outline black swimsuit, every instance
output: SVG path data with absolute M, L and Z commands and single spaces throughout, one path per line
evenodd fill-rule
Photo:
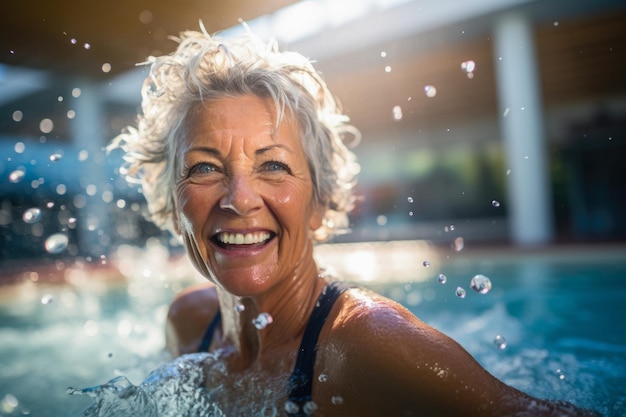
M 310 317 L 302 339 L 295 366 L 289 380 L 289 408 L 298 408 L 297 412 L 288 411 L 289 417 L 301 417 L 311 415 L 304 412 L 305 405 L 311 401 L 313 374 L 319 334 L 326 320 L 335 301 L 348 288 L 334 282 L 327 285 L 322 292 Z M 215 331 L 221 320 L 221 315 L 219 309 L 216 315 L 206 330 L 198 350 L 207 352 Z

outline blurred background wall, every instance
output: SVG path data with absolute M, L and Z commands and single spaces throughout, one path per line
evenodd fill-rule
M 167 37 L 203 24 L 209 32 L 224 31 L 226 36 L 245 29 L 240 20 L 265 39 L 276 38 L 281 47 L 299 52 L 313 59 L 363 137 L 354 149 L 362 165 L 358 189 L 359 203 L 352 217 L 352 233 L 339 237 L 337 241 L 405 239 L 424 239 L 447 245 L 462 237 L 464 243 L 534 246 L 565 242 L 624 242 L 626 231 L 626 2 L 614 0 L 438 0 L 371 0 L 251 1 L 184 0 L 180 2 L 136 0 L 101 2 L 69 0 L 4 2 L 0 21 L 0 264 L 64 255 L 100 259 L 122 243 L 142 245 L 151 236 L 169 239 L 144 219 L 145 205 L 139 188 L 128 186 L 118 175 L 119 155 L 105 156 L 103 146 L 127 124 L 133 124 L 140 104 L 139 90 L 147 68 L 135 66 L 149 56 L 171 52 L 177 45 Z M 59 233 L 69 238 L 56 249 L 48 238 Z

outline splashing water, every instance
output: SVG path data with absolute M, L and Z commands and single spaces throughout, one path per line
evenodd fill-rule
M 437 92 L 437 91 L 435 87 L 431 85 L 428 85 L 424 87 L 424 91 L 426 95 L 428 98 L 432 98 L 436 96 Z
M 30 208 L 24 212 L 22 218 L 25 223 L 31 224 L 36 223 L 41 220 L 42 214 L 40 209 L 38 208 Z
M 497 348 L 501 350 L 505 349 L 507 345 L 507 341 L 506 340 L 503 336 L 499 335 L 497 335 L 494 340 L 493 342 L 496 347 Z
M 273 322 L 273 318 L 272 317 L 269 313 L 260 313 L 252 322 L 255 327 L 259 330 L 263 329 Z
M 206 366 L 215 363 L 216 355 L 208 353 L 196 353 L 182 356 L 160 367 L 154 371 L 139 385 L 134 385 L 124 376 L 116 377 L 105 384 L 83 389 L 68 388 L 67 393 L 71 395 L 88 395 L 92 400 L 92 405 L 82 413 L 80 417 L 115 417 L 122 416 L 145 417 L 173 417 L 178 416 L 221 417 L 226 416 L 212 399 L 206 387 L 204 372 Z
M 465 298 L 466 294 L 466 292 L 461 286 L 457 287 L 455 291 L 455 295 L 460 298 Z
M 491 280 L 487 277 L 481 274 L 479 274 L 474 276 L 471 280 L 470 285 L 473 290 L 481 294 L 487 294 L 491 290 L 492 286 Z
M 57 233 L 48 237 L 45 242 L 45 248 L 48 253 L 53 254 L 59 254 L 63 252 L 67 247 L 69 242 L 69 238 L 65 234 L 61 233 Z
M 9 181 L 13 183 L 17 183 L 19 182 L 24 178 L 25 174 L 25 170 L 22 168 L 18 168 L 9 174 Z

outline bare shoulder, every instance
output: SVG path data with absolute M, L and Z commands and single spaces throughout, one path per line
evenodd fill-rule
M 341 300 L 341 304 L 329 330 L 328 347 L 323 355 L 325 369 L 337 369 L 335 389 L 343 392 L 343 415 L 353 415 L 488 416 L 512 415 L 529 411 L 534 406 L 533 415 L 547 415 L 556 410 L 563 412 L 564 416 L 583 416 L 574 407 L 561 409 L 558 404 L 536 400 L 493 377 L 461 346 L 451 338 L 421 321 L 402 305 L 367 290 L 350 289 Z
M 215 286 L 210 283 L 203 283 L 186 288 L 178 294 L 176 296 L 170 305 L 167 318 L 166 337 L 167 349 L 176 356 L 187 353 L 195 352 L 200 344 L 203 335 L 219 308 L 219 304 L 217 292 Z

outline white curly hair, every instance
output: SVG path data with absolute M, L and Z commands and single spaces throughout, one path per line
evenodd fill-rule
M 194 106 L 221 98 L 252 94 L 273 100 L 276 111 L 276 128 L 282 121 L 286 112 L 294 116 L 300 129 L 302 142 L 311 173 L 316 202 L 325 207 L 323 224 L 314 234 L 316 240 L 322 241 L 338 233 L 346 231 L 348 226 L 348 215 L 354 204 L 353 190 L 360 167 L 345 142 L 349 136 L 353 144 L 358 142 L 360 134 L 349 122 L 318 72 L 307 58 L 294 52 L 279 51 L 274 42 L 265 43 L 251 33 L 231 38 L 212 36 L 205 32 L 188 31 L 181 34 L 176 51 L 169 55 L 149 58 L 146 63 L 152 66 L 142 88 L 142 113 L 138 117 L 137 127 L 128 127 L 110 143 L 108 149 L 122 148 L 124 155 L 124 163 L 120 171 L 129 182 L 139 183 L 148 204 L 149 218 L 160 228 L 173 231 L 175 205 L 174 186 L 179 168 L 177 155 L 180 142 L 189 127 L 187 118 Z

